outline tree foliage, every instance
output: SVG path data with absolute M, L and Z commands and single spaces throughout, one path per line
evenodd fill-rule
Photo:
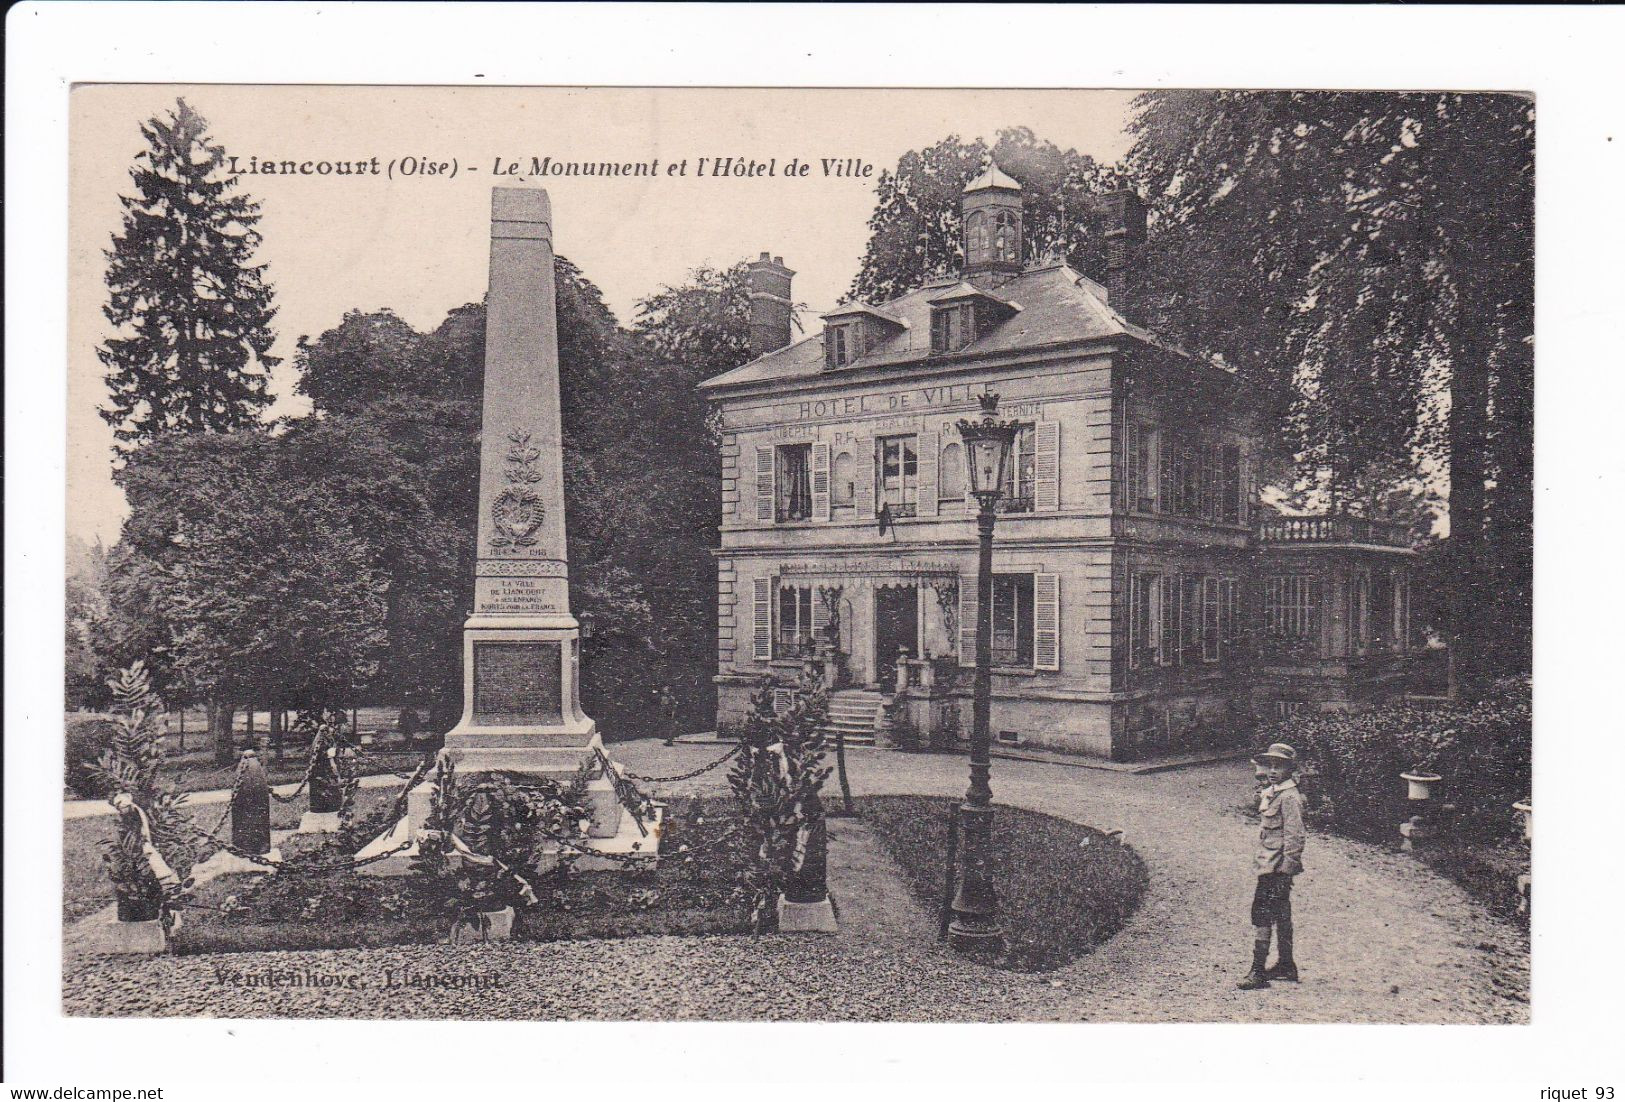
M 934 276 L 958 271 L 963 265 L 961 200 L 965 188 L 982 169 L 989 156 L 1023 187 L 1025 262 L 1053 255 L 1063 257 L 1079 272 L 1098 275 L 1104 268 L 1104 239 L 1098 198 L 1118 186 L 1115 171 L 1072 149 L 1063 150 L 1024 127 L 1001 129 L 992 148 L 979 139 L 966 142 L 952 135 L 922 150 L 905 152 L 894 170 L 883 170 L 876 187 L 877 204 L 869 223 L 871 237 L 850 296 L 866 302 L 881 303 L 916 289 Z
M 279 362 L 272 354 L 273 289 L 252 259 L 261 241 L 259 204 L 237 192 L 237 178 L 223 172 L 224 150 L 208 135 L 206 121 L 181 98 L 165 120 L 154 116 L 140 127 L 147 144 L 130 170 L 133 194 L 121 196 L 123 223 L 106 254 L 109 297 L 103 313 L 120 333 L 98 348 L 111 393 L 111 405 L 100 411 L 125 449 L 170 433 L 228 432 L 250 425 L 270 402 L 267 373 Z
M 1451 626 L 1466 664 L 1526 668 L 1532 499 L 1533 105 L 1519 96 L 1445 93 L 1323 93 L 1170 91 L 1139 97 L 1128 170 L 1159 214 L 1148 250 L 1158 328 L 1195 350 L 1216 354 L 1234 366 L 1275 417 L 1277 446 L 1316 478 L 1334 507 L 1373 513 L 1420 469 L 1449 470 Z M 1486 675 L 1479 669 L 1467 679 L 1482 687 Z

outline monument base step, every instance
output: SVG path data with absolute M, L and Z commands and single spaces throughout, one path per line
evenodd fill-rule
M 839 929 L 831 899 L 827 896 L 820 902 L 790 902 L 781 893 L 777 905 L 779 932 L 793 933 L 797 932 L 838 933 Z
M 614 836 L 606 838 L 587 837 L 579 843 L 579 849 L 549 842 L 543 849 L 543 856 L 534 872 L 541 874 L 550 871 L 557 866 L 560 853 L 575 854 L 573 868 L 578 871 L 596 871 L 632 869 L 653 869 L 658 865 L 660 839 L 663 831 L 665 806 L 656 803 L 654 820 L 644 824 L 645 834 L 639 830 L 636 819 L 628 813 L 621 816 L 620 827 Z M 420 852 L 409 817 L 403 817 L 392 829 L 370 843 L 355 855 L 355 860 L 359 862 L 393 850 L 411 838 L 411 844 L 401 852 L 366 865 L 356 870 L 361 875 L 386 877 L 410 874 L 412 861 Z
M 339 812 L 331 812 L 321 813 L 308 811 L 302 816 L 297 832 L 301 834 L 336 833 L 341 830 L 341 817 Z
M 121 921 L 114 917 L 107 937 L 98 940 L 97 952 L 149 955 L 164 953 L 167 948 L 167 939 L 160 919 L 144 921 Z
M 268 874 L 276 870 L 268 866 L 237 855 L 221 849 L 206 860 L 193 867 L 191 875 L 196 882 L 203 882 L 218 876 L 244 874 Z M 273 846 L 262 858 L 275 864 L 280 864 L 283 859 L 279 849 Z

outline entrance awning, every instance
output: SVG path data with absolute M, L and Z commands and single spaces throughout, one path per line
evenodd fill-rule
M 875 588 L 916 587 L 944 588 L 959 585 L 959 565 L 950 561 L 901 560 L 889 559 L 852 559 L 799 561 L 780 564 L 777 573 L 783 581 L 851 591 Z

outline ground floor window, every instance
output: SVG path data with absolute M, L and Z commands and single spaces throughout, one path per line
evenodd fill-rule
M 778 616 L 777 657 L 799 657 L 814 651 L 813 611 L 814 596 L 812 586 L 781 585 L 778 590 Z
M 1311 574 L 1270 575 L 1265 580 L 1265 636 L 1272 642 L 1289 646 L 1314 647 L 1319 641 L 1320 602 L 1318 579 Z
M 1033 643 L 1034 633 L 1034 577 L 1030 574 L 1010 574 L 994 576 L 992 616 L 992 659 L 995 666 L 1022 668 L 1032 668 L 1034 659 Z

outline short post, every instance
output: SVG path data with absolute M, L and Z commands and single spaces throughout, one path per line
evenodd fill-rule
M 836 933 L 838 928 L 827 887 L 827 826 L 820 797 L 814 792 L 807 802 L 804 822 L 797 835 L 792 868 L 777 904 L 777 914 L 780 932 Z
M 337 769 L 337 752 L 335 747 L 329 744 L 322 734 L 318 733 L 312 748 L 315 760 L 310 772 L 308 791 L 308 810 L 302 818 L 299 827 L 300 833 L 336 833 L 340 828 L 340 813 L 342 797 L 341 784 Z

